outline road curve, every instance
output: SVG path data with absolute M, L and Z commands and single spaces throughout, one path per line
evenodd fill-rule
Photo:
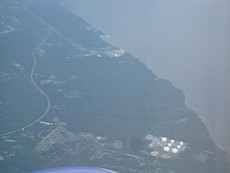
M 46 98 L 47 102 L 47 106 L 46 110 L 39 118 L 27 125 L 19 129 L 18 129 L 8 132 L 0 134 L 0 136 L 9 135 L 10 135 L 17 132 L 24 130 L 27 128 L 28 128 L 32 126 L 38 122 L 45 117 L 48 113 L 51 107 L 51 102 L 49 96 L 44 92 L 46 91 L 42 90 L 34 80 L 33 75 L 34 77 L 34 72 L 37 64 L 35 52 L 36 53 L 39 49 L 49 37 L 52 33 L 49 29 L 49 33 L 48 34 L 39 44 L 33 51 L 32 55 L 33 59 L 33 66 L 30 73 L 30 79 L 32 84 L 40 93 L 42 95 Z

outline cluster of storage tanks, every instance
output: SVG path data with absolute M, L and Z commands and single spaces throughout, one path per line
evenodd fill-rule
M 181 141 L 179 142 L 174 142 L 176 141 L 172 139 L 170 140 L 165 137 L 162 137 L 161 140 L 164 144 L 165 142 L 165 145 L 163 149 L 165 152 L 170 152 L 171 150 L 171 152 L 176 154 L 177 153 L 181 150 L 184 144 L 185 143 Z

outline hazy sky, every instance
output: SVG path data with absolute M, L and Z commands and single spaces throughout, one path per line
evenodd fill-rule
M 229 133 L 230 129 L 230 9 L 230 0 L 76 0 L 65 0 L 65 6 L 69 6 L 78 15 L 82 17 L 88 22 L 105 33 L 111 36 L 110 41 L 117 46 L 126 50 L 144 62 L 156 74 L 171 81 L 177 87 L 183 90 L 186 96 L 188 105 L 200 116 L 204 118 L 211 134 L 217 144 L 230 148 L 230 137 Z

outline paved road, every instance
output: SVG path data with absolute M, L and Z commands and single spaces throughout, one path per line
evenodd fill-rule
M 49 33 L 48 34 L 39 44 L 33 51 L 32 55 L 34 63 L 33 62 L 33 66 L 30 73 L 30 79 L 32 84 L 35 88 L 36 89 L 40 92 L 39 93 L 45 97 L 47 101 L 47 106 L 46 110 L 40 117 L 29 124 L 19 129 L 18 129 L 8 132 L 1 134 L 0 135 L 0 136 L 9 135 L 20 131 L 25 130 L 25 129 L 30 127 L 37 123 L 47 115 L 51 107 L 51 102 L 49 96 L 44 92 L 46 91 L 42 90 L 34 80 L 33 75 L 34 77 L 34 72 L 37 64 L 36 57 L 36 53 L 37 53 L 39 49 L 49 37 L 52 33 L 49 29 Z
M 50 99 L 48 95 L 38 86 L 33 77 L 35 69 L 37 64 L 36 59 L 36 53 L 39 49 L 49 37 L 52 33 L 52 32 L 58 35 L 64 39 L 74 47 L 78 49 L 79 50 L 85 50 L 82 46 L 76 43 L 69 38 L 65 36 L 55 28 L 47 23 L 39 17 L 34 14 L 28 9 L 27 10 L 26 5 L 29 3 L 26 3 L 23 5 L 26 12 L 33 17 L 39 22 L 40 22 L 44 25 L 49 29 L 49 33 L 40 43 L 34 50 L 32 54 L 33 60 L 34 61 L 32 69 L 30 75 L 30 79 L 34 87 L 46 98 L 47 102 L 47 108 L 45 112 L 36 120 L 25 126 L 19 129 L 12 131 L 6 133 L 0 134 L 0 136 L 9 135 L 20 131 L 32 126 L 38 122 L 45 117 L 48 113 L 50 109 L 51 105 Z

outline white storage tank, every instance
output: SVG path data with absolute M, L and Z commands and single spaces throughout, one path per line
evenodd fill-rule
M 175 141 L 174 140 L 170 140 L 171 143 L 173 144 Z
M 161 140 L 163 142 L 167 142 L 167 138 L 166 137 L 162 137 Z
M 179 145 L 177 145 L 177 149 L 181 149 L 181 146 Z
M 171 150 L 173 154 L 174 152 L 175 154 L 178 153 L 178 149 L 174 148 Z
M 163 150 L 167 152 L 171 149 L 168 147 L 164 147 Z

